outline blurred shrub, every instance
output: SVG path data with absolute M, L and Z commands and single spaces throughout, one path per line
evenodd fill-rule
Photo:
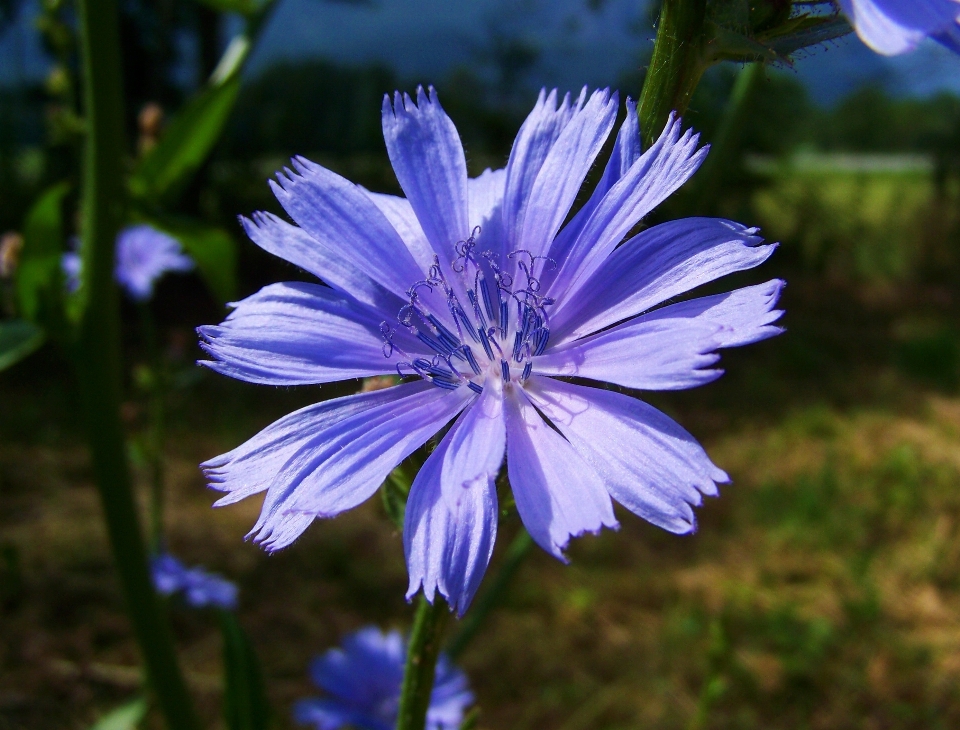
M 752 202 L 757 221 L 769 239 L 780 239 L 807 270 L 839 280 L 896 283 L 908 280 L 918 273 L 928 247 L 926 219 L 933 199 L 933 184 L 928 172 L 863 172 L 828 170 L 799 170 L 788 164 L 769 183 L 755 191 Z

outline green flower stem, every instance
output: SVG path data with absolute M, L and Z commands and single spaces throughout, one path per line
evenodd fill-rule
M 684 113 L 707 65 L 704 59 L 705 36 L 704 31 L 706 0 L 664 0 L 661 8 L 653 52 L 639 101 L 639 119 L 645 148 L 660 135 L 671 112 Z
M 148 399 L 148 422 L 146 444 L 146 454 L 150 476 L 149 546 L 152 553 L 157 553 L 162 549 L 164 541 L 165 480 L 163 446 L 165 422 L 164 402 L 166 381 L 159 349 L 155 322 L 149 302 L 143 302 L 139 305 L 141 324 L 141 330 L 148 359 L 148 376 L 146 384 Z
M 438 593 L 432 606 L 422 594 L 418 597 L 418 604 L 408 647 L 396 730 L 425 730 L 426 718 L 435 677 L 436 665 L 441 646 L 443 630 L 450 613 L 449 607 Z
M 507 550 L 503 563 L 489 587 L 482 593 L 473 608 L 468 612 L 459 629 L 447 645 L 447 653 L 453 658 L 457 658 L 477 634 L 488 616 L 505 595 L 512 580 L 533 545 L 533 540 L 525 529 L 521 528 Z
M 111 545 L 131 620 L 145 660 L 147 675 L 170 730 L 196 730 L 199 726 L 177 662 L 171 632 L 164 619 L 152 586 L 132 492 L 119 412 L 121 379 L 118 296 L 113 280 L 115 239 L 121 218 L 122 195 L 121 164 L 124 133 L 117 0 L 79 0 L 86 128 L 83 180 L 83 268 L 86 278 L 83 296 L 78 345 L 77 371 L 94 469 Z

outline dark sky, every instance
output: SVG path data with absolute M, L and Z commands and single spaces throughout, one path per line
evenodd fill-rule
M 468 65 L 482 73 L 492 73 L 492 52 L 499 40 L 538 49 L 538 59 L 526 78 L 532 88 L 544 85 L 575 89 L 585 84 L 591 86 L 615 85 L 623 72 L 636 67 L 653 42 L 648 13 L 637 0 L 604 0 L 597 10 L 589 10 L 586 0 L 477 0 L 455 3 L 444 0 L 371 0 L 366 3 L 346 3 L 321 0 L 282 0 L 252 63 L 253 72 L 279 59 L 321 56 L 349 63 L 382 61 L 394 67 L 402 77 L 430 82 L 441 78 L 457 65 Z M 889 60 L 874 54 L 853 37 L 815 50 L 810 58 L 798 62 L 794 71 L 820 102 L 828 105 L 863 83 L 880 83 L 899 95 L 927 95 L 944 88 L 960 93 L 960 59 L 931 42 L 912 55 Z M 0 37 L 0 84 L 14 83 L 17 78 L 41 76 L 46 66 L 32 27 L 38 0 L 31 0 L 18 25 Z

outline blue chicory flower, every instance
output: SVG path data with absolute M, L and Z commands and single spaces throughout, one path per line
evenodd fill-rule
M 406 654 L 406 643 L 398 631 L 383 633 L 375 627 L 368 627 L 345 637 L 342 649 L 332 649 L 314 660 L 310 669 L 312 682 L 327 693 L 328 697 L 302 700 L 294 705 L 293 716 L 298 723 L 311 724 L 319 730 L 336 730 L 347 726 L 363 730 L 392 730 L 396 723 Z M 426 730 L 454 730 L 460 727 L 466 709 L 474 702 L 465 674 L 453 665 L 446 656 L 440 655 L 437 664 L 434 684 L 427 715 Z
M 839 0 L 840 6 L 854 27 L 861 40 L 878 53 L 893 56 L 914 50 L 927 37 L 933 38 L 954 51 L 960 53 L 960 0 Z
M 158 593 L 168 596 L 176 594 L 182 594 L 186 602 L 195 609 L 210 606 L 229 610 L 236 609 L 238 589 L 235 584 L 219 575 L 211 573 L 200 567 L 188 568 L 181 562 L 170 554 L 162 553 L 152 557 L 151 568 L 153 584 Z
M 118 235 L 116 243 L 116 261 L 114 278 L 135 301 L 146 301 L 152 296 L 155 283 L 165 273 L 175 271 L 187 271 L 193 269 L 193 261 L 182 253 L 180 243 L 174 238 L 146 224 L 140 224 L 123 229 Z M 79 288 L 81 279 L 81 258 L 78 252 L 72 251 L 63 255 L 61 263 L 69 291 L 74 292 Z
M 297 226 L 265 212 L 241 221 L 254 243 L 320 277 L 326 284 L 279 282 L 240 302 L 222 325 L 199 327 L 211 369 L 242 380 L 273 385 L 320 383 L 400 372 L 411 379 L 393 387 L 320 402 L 282 418 L 236 449 L 202 464 L 212 488 L 225 492 L 216 507 L 267 491 L 260 515 L 250 535 L 270 551 L 290 545 L 317 517 L 330 518 L 369 499 L 399 462 L 454 420 L 423 466 L 409 493 L 403 536 L 412 597 L 421 587 L 431 602 L 437 590 L 463 614 L 489 563 L 497 529 L 496 479 L 504 458 L 520 518 L 537 544 L 560 560 L 571 537 L 617 525 L 611 499 L 674 534 L 695 530 L 694 507 L 729 479 L 690 434 L 665 414 L 628 395 L 561 379 L 573 377 L 644 390 L 685 389 L 719 378 L 717 349 L 748 344 L 778 334 L 780 280 L 677 303 L 677 297 L 719 277 L 756 266 L 773 254 L 754 229 L 716 218 L 689 218 L 654 226 L 622 241 L 643 217 L 692 176 L 707 152 L 673 117 L 657 141 L 641 155 L 636 106 L 630 101 L 608 162 L 589 200 L 564 226 L 569 210 L 617 118 L 618 98 L 607 89 L 557 103 L 557 92 L 543 93 L 520 130 L 505 168 L 468 178 L 462 144 L 433 91 L 418 90 L 416 103 L 407 95 L 383 100 L 383 125 L 388 153 L 406 198 L 372 193 L 299 156 L 270 185 Z

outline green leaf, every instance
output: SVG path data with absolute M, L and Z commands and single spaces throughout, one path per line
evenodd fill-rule
M 40 347 L 44 341 L 45 337 L 44 331 L 37 326 L 27 321 L 21 320 L 0 322 L 0 371 L 7 369 L 29 355 Z
M 222 303 L 233 301 L 237 296 L 236 247 L 234 239 L 224 229 L 207 226 L 183 219 L 165 218 L 149 221 L 152 225 L 176 238 L 196 264 L 199 272 L 215 297 Z
M 156 202 L 172 198 L 186 186 L 192 176 L 204 162 L 218 140 L 235 103 L 241 80 L 234 68 L 225 74 L 226 78 L 213 84 L 193 98 L 171 123 L 158 142 L 137 165 L 129 182 L 131 194 L 136 198 Z
M 223 708 L 225 722 L 228 730 L 264 730 L 268 729 L 270 712 L 259 662 L 249 639 L 232 612 L 220 611 L 220 620 L 223 642 L 224 688 Z
M 139 697 L 113 710 L 101 718 L 89 730 L 134 730 L 140 723 L 146 715 L 147 705 L 145 698 Z
M 62 319 L 62 284 L 61 261 L 63 250 L 63 201 L 70 189 L 69 183 L 63 182 L 50 187 L 41 195 L 28 212 L 23 226 L 24 244 L 18 269 L 16 287 L 21 316 L 33 322 L 52 322 Z

